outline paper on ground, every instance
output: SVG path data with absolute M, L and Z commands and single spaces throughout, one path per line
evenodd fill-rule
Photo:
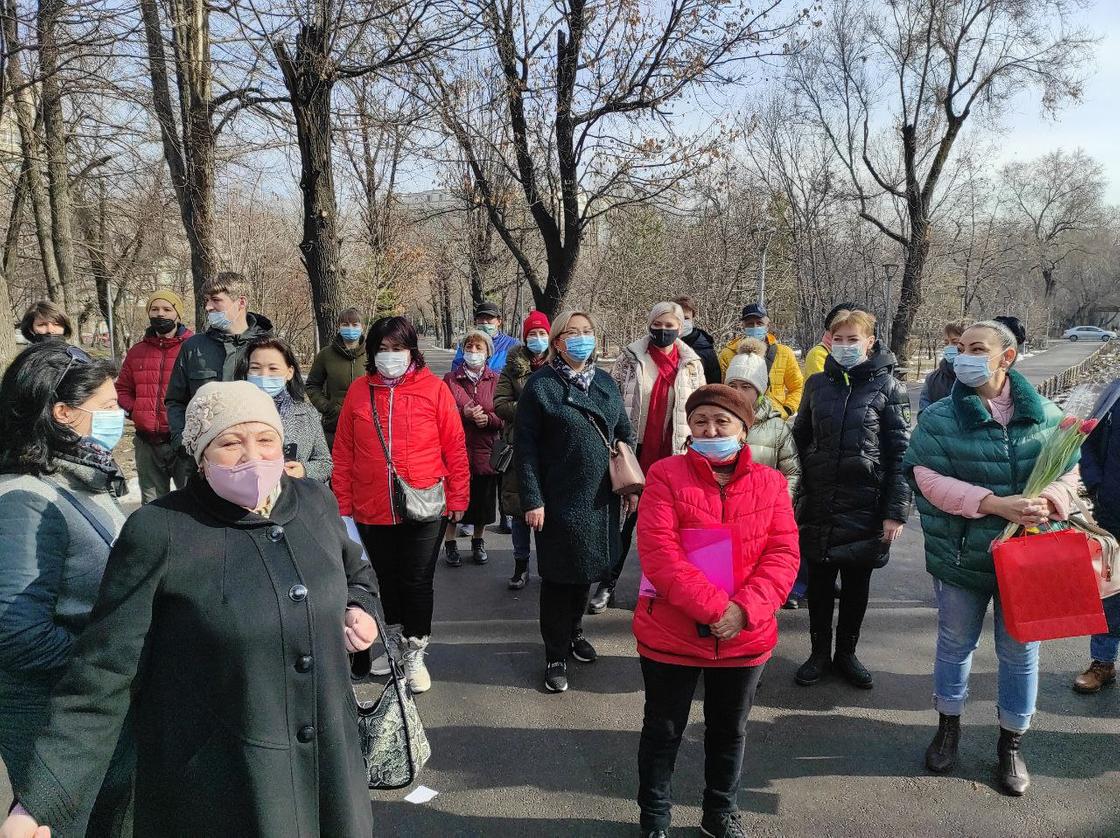
M 426 786 L 421 785 L 405 796 L 404 800 L 411 803 L 418 804 L 422 804 L 428 802 L 438 795 L 438 792 Z

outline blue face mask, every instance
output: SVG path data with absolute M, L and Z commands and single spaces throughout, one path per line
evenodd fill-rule
M 830 351 L 833 358 L 845 369 L 851 369 L 866 360 L 865 346 L 858 344 L 840 345 L 834 344 Z
M 724 462 L 736 456 L 742 448 L 742 444 L 737 437 L 716 437 L 712 438 L 693 438 L 689 446 L 710 461 L 715 462 Z
M 88 439 L 109 450 L 113 449 L 118 443 L 123 435 L 125 420 L 125 413 L 123 409 L 87 411 L 83 408 L 78 408 L 86 412 L 90 413 L 92 418 L 91 427 Z
M 744 333 L 745 337 L 758 339 L 764 341 L 768 338 L 768 326 L 754 326 L 744 328 Z
M 955 345 L 950 344 L 944 347 L 943 352 L 943 360 L 953 363 L 955 359 L 959 354 L 959 348 Z
M 547 351 L 548 347 L 548 339 L 540 336 L 527 338 L 526 345 L 529 351 L 535 355 L 541 354 Z
M 361 339 L 362 333 L 362 329 L 360 326 L 350 327 L 339 327 L 339 334 L 345 341 L 353 343 Z
M 981 355 L 974 355 L 958 354 L 953 362 L 954 371 L 958 381 L 969 387 L 976 388 L 986 384 L 991 378 L 993 373 L 989 366 L 989 357 Z
M 594 335 L 575 335 L 565 339 L 565 347 L 567 354 L 576 360 L 581 362 L 585 361 L 592 355 L 596 348 L 597 343 Z
M 232 324 L 232 322 L 223 310 L 215 310 L 207 312 L 207 320 L 209 327 L 223 330 L 227 330 Z
M 275 397 L 286 388 L 286 378 L 279 376 L 265 376 L 250 374 L 247 377 L 247 381 L 257 386 L 270 396 Z

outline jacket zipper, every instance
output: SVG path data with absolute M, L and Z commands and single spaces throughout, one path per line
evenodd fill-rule
M 163 384 L 163 374 L 166 356 L 166 352 L 161 345 L 159 372 L 158 374 L 159 390 L 165 392 Z M 159 413 L 160 407 L 163 403 L 162 401 L 157 401 L 156 408 L 156 429 L 157 433 L 164 433 L 163 428 L 161 426 Z M 169 424 L 166 432 L 170 432 Z
M 397 518 L 394 503 L 394 498 L 392 474 L 393 469 L 391 465 L 392 459 L 393 431 L 392 420 L 394 396 L 394 392 L 395 388 L 391 387 L 388 390 L 388 426 L 387 439 L 388 455 L 386 464 L 387 484 L 389 503 L 391 518 L 394 524 L 400 523 Z
M 837 435 L 838 442 L 835 462 L 834 473 L 838 473 L 840 464 L 843 454 L 841 446 L 843 438 L 844 428 L 848 405 L 853 391 L 851 380 L 847 371 L 843 371 L 843 377 L 846 387 L 840 417 L 840 424 Z M 830 524 L 828 536 L 824 542 L 826 549 L 823 558 L 823 563 L 829 563 L 829 558 L 827 550 L 827 545 L 831 538 L 832 527 Z M 835 501 L 835 494 L 833 497 Z

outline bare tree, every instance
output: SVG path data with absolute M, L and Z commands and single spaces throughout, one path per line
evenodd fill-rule
M 962 129 L 974 113 L 983 117 L 999 113 L 1010 97 L 1029 87 L 1040 91 L 1043 109 L 1054 110 L 1065 100 L 1078 97 L 1093 42 L 1087 32 L 1070 24 L 1070 14 L 1086 5 L 1082 0 L 899 0 L 874 9 L 856 0 L 836 0 L 823 30 L 793 63 L 793 79 L 845 166 L 860 203 L 860 216 L 903 248 L 905 261 L 898 307 L 892 323 L 891 348 L 902 356 L 922 299 L 922 278 L 933 238 L 933 209 L 942 176 Z
M 1058 148 L 1036 160 L 1008 164 L 1001 170 L 1001 178 L 1015 212 L 1025 224 L 1024 234 L 1036 261 L 1032 268 L 1040 272 L 1044 287 L 1044 298 L 1048 306 L 1053 302 L 1057 284 L 1055 274 L 1058 268 L 1083 243 L 1078 234 L 1100 225 L 1104 217 L 1104 195 L 1107 183 L 1103 165 L 1078 148 L 1070 154 Z
M 751 11 L 716 0 L 673 0 L 657 6 L 631 0 L 595 6 L 579 0 L 553 4 L 496 0 L 469 0 L 464 6 L 476 23 L 471 54 L 439 66 L 429 65 L 417 81 L 441 116 L 446 131 L 461 146 L 492 225 L 515 258 L 534 295 L 536 307 L 553 316 L 561 306 L 575 274 L 585 233 L 595 220 L 615 208 L 648 201 L 667 193 L 712 155 L 711 136 L 676 134 L 669 119 L 672 106 L 738 79 L 746 60 L 781 52 L 801 13 L 783 14 L 781 0 L 769 0 Z M 546 272 L 543 278 L 505 216 L 504 195 L 488 177 L 485 161 L 496 153 L 522 191 L 545 256 Z M 481 104 L 502 115 L 510 150 L 495 148 L 486 133 L 478 131 L 475 113 L 461 105 L 482 73 L 493 67 L 494 76 L 483 81 L 482 92 L 495 88 L 494 98 Z

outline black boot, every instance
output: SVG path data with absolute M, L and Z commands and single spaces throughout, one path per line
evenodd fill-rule
M 838 673 L 853 686 L 863 689 L 871 689 L 873 685 L 873 679 L 871 674 L 862 664 L 855 655 L 855 651 L 859 637 L 858 633 L 851 635 L 838 635 L 835 655 L 833 659 L 833 663 Z
M 515 559 L 515 566 L 513 574 L 508 583 L 508 590 L 520 590 L 526 587 L 528 576 L 528 571 L 529 559 Z
M 451 567 L 460 567 L 462 564 L 462 559 L 457 546 L 456 541 L 445 541 L 445 557 L 447 565 Z
M 593 615 L 602 613 L 614 599 L 614 583 L 601 582 L 588 602 L 587 613 Z
M 795 674 L 795 682 L 800 685 L 807 686 L 816 684 L 830 668 L 832 639 L 831 634 L 813 633 L 811 637 L 811 655 Z
M 999 763 L 1000 782 L 1003 788 L 1010 796 L 1022 796 L 1029 787 L 1030 783 L 1030 778 L 1024 758 L 1020 749 L 1022 734 L 1014 732 L 1001 728 L 997 748 Z
M 488 561 L 488 555 L 485 548 L 485 544 L 483 538 L 472 538 L 471 547 L 472 545 L 472 561 L 478 565 L 485 565 Z
M 941 713 L 939 717 L 939 725 L 937 733 L 926 751 L 925 758 L 926 767 L 931 771 L 937 773 L 945 773 L 952 770 L 956 762 L 960 737 L 960 716 L 954 716 Z

